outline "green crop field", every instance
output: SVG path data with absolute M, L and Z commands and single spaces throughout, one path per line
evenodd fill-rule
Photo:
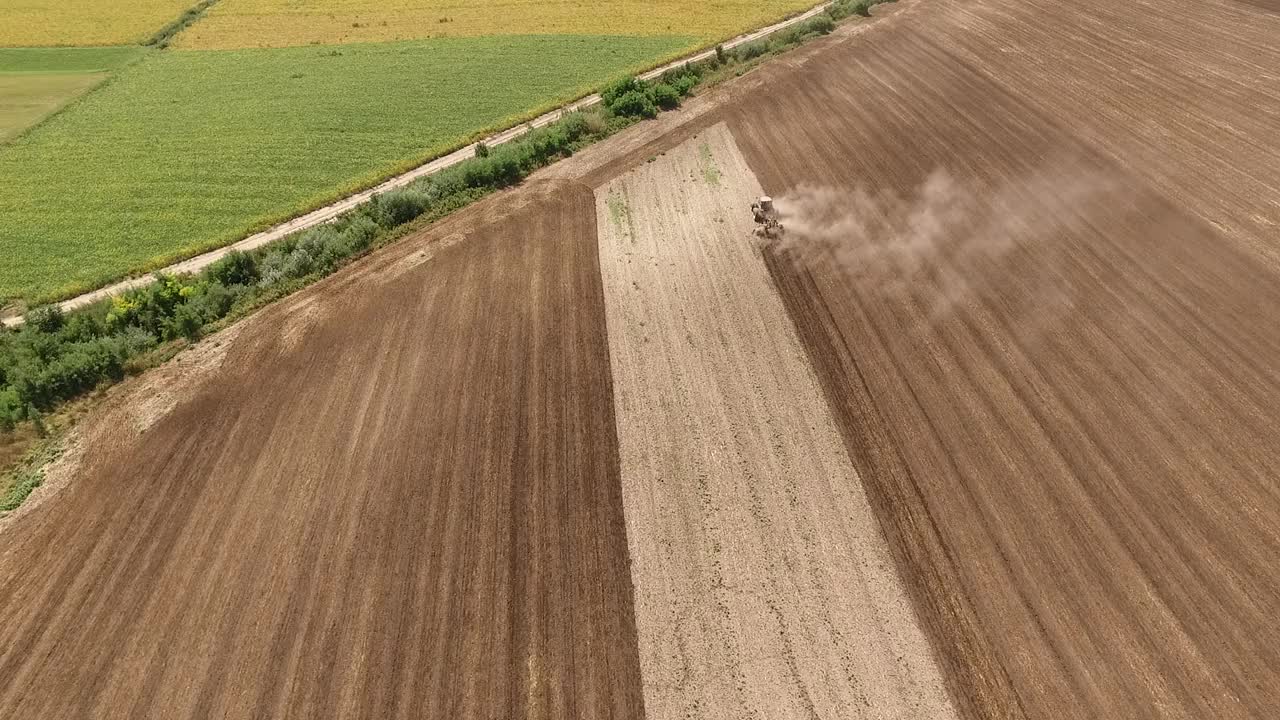
M 115 277 L 225 243 L 451 148 L 481 129 L 497 127 L 587 91 L 691 44 L 689 36 L 503 36 L 346 46 L 224 51 L 158 51 L 120 71 L 110 83 L 0 149 L 0 298 L 34 299 L 87 289 Z
M 12 138 L 104 80 L 110 71 L 133 60 L 146 51 L 136 46 L 100 48 L 0 48 L 0 143 Z
M 202 20 L 177 37 L 177 47 L 207 49 L 286 46 L 512 34 L 692 35 L 701 43 L 719 40 L 779 19 L 788 13 L 811 8 L 817 0 L 719 0 L 713 2 L 678 0 L 470 0 L 219 0 Z
M 0 187 L 0 309 L 64 297 L 233 241 L 441 154 L 488 130 L 508 126 L 618 77 L 809 7 L 817 0 L 615 0 L 605 3 L 580 0 L 217 0 L 23 0 L 0 7 Z M 153 48 L 140 45 L 167 28 Z
M 125 65 L 147 51 L 140 46 L 114 46 L 109 47 L 57 48 L 26 47 L 22 48 L 0 48 L 0 73 L 86 73 L 110 71 Z
M 47 74 L 25 73 L 0 73 L 0 144 L 15 136 L 105 79 L 107 73 L 67 73 Z
M 6 0 L 0 3 L 0 47 L 119 45 L 141 43 L 158 30 L 181 15 L 196 0 Z

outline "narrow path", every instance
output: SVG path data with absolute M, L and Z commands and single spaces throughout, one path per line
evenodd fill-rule
M 513 127 L 435 159 L 364 191 L 359 192 L 226 246 L 198 255 L 162 268 L 160 272 L 172 274 L 196 273 L 232 252 L 253 250 L 302 230 L 326 223 L 370 200 L 374 195 L 405 186 L 414 181 L 454 166 L 474 157 L 476 146 L 481 142 L 490 147 L 501 145 L 521 137 L 530 130 L 551 124 L 566 114 L 592 107 L 600 102 L 599 94 L 592 94 L 542 115 L 529 122 Z M 58 305 L 65 313 L 89 305 L 123 292 L 150 284 L 154 280 L 151 273 L 128 279 L 61 301 Z M 723 47 L 730 49 L 762 38 L 806 20 L 825 10 L 831 2 L 823 2 L 806 12 L 723 43 Z M 716 53 L 713 48 L 668 63 L 638 76 L 641 80 L 649 80 L 686 63 L 707 60 Z M 7 327 L 15 327 L 24 323 L 21 315 L 0 316 L 0 323 Z

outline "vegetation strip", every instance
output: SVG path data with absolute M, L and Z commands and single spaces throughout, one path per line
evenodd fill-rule
M 160 30 L 147 41 L 146 45 L 157 47 L 163 49 L 167 47 L 174 36 L 188 27 L 201 18 L 218 0 L 202 0 L 195 5 L 189 8 L 180 16 Z
M 599 101 L 599 95 L 590 95 L 561 109 L 547 113 L 524 125 L 517 126 L 438 158 L 374 187 L 236 242 L 163 268 L 162 272 L 177 274 L 197 272 L 234 250 L 248 251 L 282 238 L 294 232 L 326 222 L 370 199 L 373 195 L 406 185 L 419 178 L 465 161 L 474 156 L 475 148 L 481 144 L 494 147 L 518 138 L 530 129 L 548 125 L 566 114 L 591 107 Z M 717 48 L 698 53 L 684 61 L 672 63 L 639 75 L 641 80 L 652 80 L 687 64 L 706 64 L 710 59 L 722 64 L 727 59 L 716 54 L 736 49 L 749 59 L 763 54 L 771 47 L 789 47 L 788 37 L 799 23 L 824 23 L 818 15 L 824 12 L 835 20 L 854 14 L 867 14 L 868 1 L 843 1 L 814 8 L 796 17 L 740 37 Z M 63 301 L 60 305 L 64 311 L 69 311 L 150 283 L 149 276 L 128 279 Z M 21 316 L 14 313 L 0 319 L 6 325 L 13 326 L 21 323 Z M 180 229 L 176 227 L 164 235 L 165 241 Z M 205 199 L 191 212 L 197 212 L 208 204 Z
M 714 3 L 673 0 L 614 0 L 607 2 L 545 2 L 538 0 L 505 0 L 500 3 L 450 0 L 311 0 L 223 0 L 196 25 L 180 35 L 173 46 L 184 50 L 228 49 L 382 42 L 445 37 L 478 37 L 510 34 L 656 36 L 678 33 L 696 36 L 695 45 L 720 41 L 813 7 L 815 0 L 718 0 Z
M 35 74 L 103 72 L 117 69 L 127 64 L 146 52 L 145 48 L 133 46 L 112 46 L 106 47 L 52 48 L 0 48 L 0 73 L 28 73 Z
M 499 189 L 515 185 L 534 171 L 641 120 L 656 116 L 661 107 L 674 107 L 705 77 L 719 77 L 832 30 L 838 13 L 817 16 L 787 31 L 736 49 L 714 50 L 706 60 L 673 68 L 652 80 L 625 79 L 602 91 L 600 107 L 576 111 L 497 147 L 481 144 L 476 156 L 373 198 L 329 223 L 291 234 L 282 240 L 247 252 L 233 251 L 195 275 L 157 273 L 153 283 L 66 313 L 57 304 L 31 310 L 20 328 L 0 333 L 0 432 L 33 420 L 67 400 L 122 379 L 129 372 L 171 356 L 173 349 L 315 281 L 424 222 L 435 220 Z M 855 3 L 834 3 L 836 9 Z

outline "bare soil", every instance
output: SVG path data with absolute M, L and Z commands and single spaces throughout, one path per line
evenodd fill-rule
M 558 184 L 500 196 L 469 211 L 469 221 L 448 223 L 290 300 L 203 344 L 222 358 L 192 365 L 192 355 L 122 388 L 120 399 L 91 422 L 80 477 L 6 529 L 0 567 L 0 717 L 639 717 L 642 710 L 594 229 L 593 198 L 588 189 Z
M 768 253 L 771 269 L 793 315 L 961 708 L 971 717 L 1247 718 L 1269 716 L 1280 697 L 1280 531 L 1280 450 L 1279 279 L 1280 149 L 1266 140 L 1280 104 L 1275 19 L 1234 4 L 1007 1 L 922 3 L 857 43 L 834 43 L 800 69 L 763 69 L 757 81 L 775 89 L 732 114 L 729 124 L 766 190 L 782 199 L 791 233 Z

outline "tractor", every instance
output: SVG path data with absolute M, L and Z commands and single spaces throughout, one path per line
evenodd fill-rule
M 754 233 L 757 237 L 773 240 L 780 238 L 783 232 L 783 227 L 778 218 L 778 214 L 774 206 L 772 198 L 768 196 L 762 196 L 750 206 L 756 226 Z

